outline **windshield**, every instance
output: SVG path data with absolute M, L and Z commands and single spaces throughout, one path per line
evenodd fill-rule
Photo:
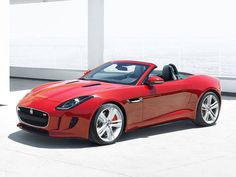
M 138 81 L 139 79 L 147 69 L 149 65 L 145 65 L 121 62 L 113 62 L 111 63 L 106 63 L 100 66 L 84 76 L 80 79 L 89 80 L 94 80 L 108 82 L 124 84 L 135 85 Z

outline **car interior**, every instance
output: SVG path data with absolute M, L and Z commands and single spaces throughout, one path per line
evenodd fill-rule
M 107 67 L 102 68 L 96 72 L 92 72 L 87 75 L 87 79 L 104 81 L 120 83 L 125 84 L 132 84 L 134 85 L 145 71 L 146 71 L 147 67 L 147 66 L 143 65 L 124 63 L 114 63 L 114 64 L 106 66 Z M 181 72 L 178 71 L 177 67 L 173 64 L 169 64 L 164 66 L 162 70 L 155 69 L 150 73 L 148 77 L 153 76 L 158 76 L 162 78 L 165 82 L 177 80 L 186 78 L 187 77 L 192 74 L 190 74 Z
M 154 76 L 158 76 L 162 78 L 165 82 L 170 81 L 178 80 L 186 78 L 189 76 L 193 75 L 192 74 L 181 72 L 178 71 L 177 67 L 173 64 L 167 64 L 169 65 L 165 65 L 162 70 L 154 69 L 149 75 L 149 77 Z

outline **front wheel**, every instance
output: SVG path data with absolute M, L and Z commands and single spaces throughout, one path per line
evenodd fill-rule
M 124 128 L 124 116 L 121 110 L 117 105 L 110 103 L 101 106 L 98 110 L 93 119 L 91 123 L 90 130 L 90 135 L 89 139 L 93 142 L 100 145 L 105 145 L 114 143 L 118 140 L 122 133 Z
M 197 108 L 197 112 L 195 122 L 197 125 L 204 126 L 210 126 L 214 124 L 217 120 L 219 115 L 220 109 L 220 100 L 218 96 L 213 92 L 206 92 L 202 97 L 199 103 Z

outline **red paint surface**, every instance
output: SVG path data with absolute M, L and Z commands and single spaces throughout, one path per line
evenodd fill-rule
M 209 76 L 201 75 L 194 75 L 182 80 L 172 81 L 166 82 L 162 84 L 156 84 L 152 86 L 144 85 L 143 81 L 149 73 L 151 71 L 155 68 L 154 64 L 142 62 L 130 61 L 125 62 L 144 64 L 150 66 L 139 80 L 136 85 L 126 85 L 92 81 L 80 80 L 77 82 L 65 84 L 72 81 L 63 81 L 46 84 L 38 87 L 34 89 L 19 102 L 18 106 L 27 107 L 37 109 L 48 113 L 50 117 L 48 126 L 42 129 L 47 130 L 52 137 L 73 137 L 88 138 L 89 134 L 89 127 L 94 115 L 101 105 L 105 103 L 112 102 L 120 106 L 124 111 L 126 122 L 125 132 L 126 132 L 134 129 L 181 119 L 195 119 L 196 109 L 200 97 L 207 91 L 211 90 L 220 95 L 220 85 L 217 79 Z M 79 96 L 85 96 L 87 95 L 91 95 L 95 98 L 90 99 L 79 105 L 69 110 L 56 110 L 56 107 L 63 102 Z M 79 120 L 75 127 L 70 129 L 69 126 L 72 117 L 78 117 Z M 143 97 L 143 102 L 135 103 L 129 103 L 127 100 L 129 99 Z M 98 83 L 102 84 L 90 87 L 82 87 L 82 86 Z M 24 124 L 21 120 L 18 125 Z

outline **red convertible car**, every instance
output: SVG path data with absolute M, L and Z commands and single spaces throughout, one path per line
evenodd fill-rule
M 179 72 L 174 64 L 165 65 L 162 70 L 158 70 L 155 64 L 145 62 L 121 60 L 106 63 L 92 70 L 87 71 L 81 78 L 75 80 L 61 81 L 49 83 L 35 88 L 22 99 L 17 106 L 17 112 L 19 119 L 18 127 L 24 130 L 47 135 L 53 137 L 75 137 L 88 139 L 93 142 L 102 145 L 114 143 L 118 140 L 122 133 L 143 127 L 185 119 L 190 119 L 199 126 L 212 126 L 217 120 L 219 115 L 221 103 L 221 89 L 219 81 L 215 78 L 204 75 L 194 75 L 187 73 Z

